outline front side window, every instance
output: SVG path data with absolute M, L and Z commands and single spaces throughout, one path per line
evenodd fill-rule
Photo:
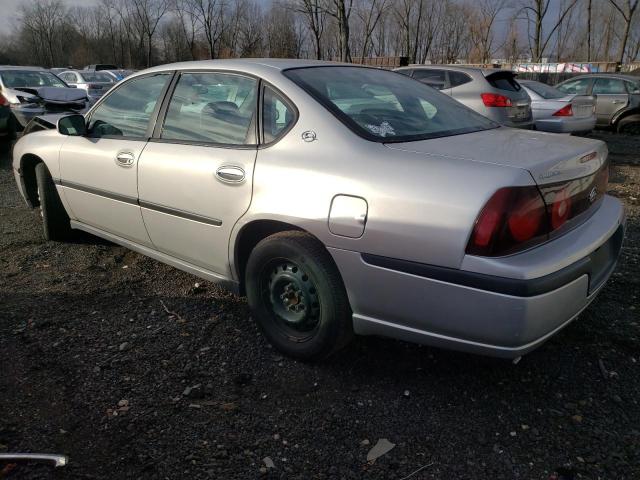
M 335 115 L 347 126 L 365 139 L 381 142 L 400 142 L 447 136 L 495 128 L 497 124 L 471 110 L 449 97 L 407 77 L 387 71 L 361 67 L 326 67 L 291 68 L 283 74 L 299 85 Z
M 253 122 L 257 104 L 256 95 L 258 83 L 255 79 L 235 74 L 221 73 L 186 73 L 181 75 L 169 105 L 161 134 L 161 139 L 232 145 L 243 145 L 255 143 Z
M 265 87 L 263 95 L 263 107 L 262 114 L 263 134 L 264 142 L 269 143 L 273 141 L 289 128 L 295 119 L 295 115 L 291 106 L 289 106 L 282 96 L 269 87 Z
M 627 92 L 623 81 L 619 79 L 601 78 L 597 78 L 595 81 L 592 93 L 595 95 L 598 94 L 626 94 Z
M 89 128 L 90 135 L 94 137 L 116 136 L 121 137 L 142 138 L 146 137 L 150 119 L 162 92 L 170 76 L 167 72 L 133 79 L 123 84 L 107 96 L 90 115 Z
M 557 86 L 556 88 L 561 91 L 568 94 L 586 95 L 590 83 L 590 79 L 584 78 L 582 79 L 572 80 Z

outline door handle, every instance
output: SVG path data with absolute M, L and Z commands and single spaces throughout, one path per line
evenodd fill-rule
M 615 104 L 622 104 L 627 102 L 624 100 L 613 100 L 612 103 Z
M 130 152 L 119 152 L 116 157 L 116 164 L 122 167 L 130 167 L 134 164 L 135 158 L 134 154 Z
M 243 182 L 245 178 L 245 174 L 244 170 L 240 167 L 231 165 L 225 165 L 220 167 L 216 171 L 216 175 L 217 179 L 224 183 L 233 183 L 235 184 Z

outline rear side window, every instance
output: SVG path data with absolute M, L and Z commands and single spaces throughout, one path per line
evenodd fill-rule
M 285 133 L 293 123 L 295 119 L 295 114 L 292 106 L 288 105 L 285 99 L 270 87 L 265 86 L 263 93 L 263 106 L 262 115 L 263 135 L 264 143 L 270 143 Z
M 502 90 L 509 91 L 520 91 L 521 87 L 515 79 L 515 76 L 510 72 L 497 72 L 491 74 L 486 77 L 487 81 L 495 88 Z
M 253 124 L 257 103 L 256 97 L 257 83 L 255 79 L 236 74 L 218 73 L 187 73 L 181 75 L 170 102 L 161 134 L 162 139 L 231 145 L 243 145 L 255 143 L 255 138 Z
M 626 82 L 627 88 L 630 94 L 631 93 L 636 94 L 640 93 L 640 81 L 633 82 L 629 81 L 630 82 Z
M 619 79 L 611 78 L 596 78 L 592 92 L 594 94 L 626 94 L 627 92 L 623 81 Z
M 450 87 L 455 87 L 471 82 L 472 78 L 468 75 L 462 72 L 454 71 L 449 71 L 449 79 Z
M 133 79 L 125 83 L 107 96 L 96 108 L 91 114 L 89 125 L 90 134 L 94 137 L 118 137 L 145 138 L 149 122 L 161 94 L 170 76 L 169 74 L 163 73 Z
M 444 89 L 446 85 L 446 78 L 444 70 L 419 69 L 414 71 L 413 78 L 423 83 L 439 90 Z

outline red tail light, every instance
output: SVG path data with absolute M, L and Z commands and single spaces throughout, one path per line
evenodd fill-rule
M 509 107 L 513 105 L 511 99 L 503 95 L 491 93 L 482 93 L 481 97 L 485 106 L 490 107 Z
M 8 106 L 10 104 L 6 98 L 0 93 L 0 106 Z
M 608 178 L 608 164 L 604 164 L 597 173 L 570 181 L 540 186 L 508 187 L 497 190 L 484 206 L 477 218 L 465 252 L 472 255 L 489 256 L 501 256 L 517 252 L 546 241 L 561 228 L 586 211 L 606 193 Z
M 552 115 L 555 116 L 562 116 L 564 117 L 569 116 L 573 116 L 572 106 L 571 104 L 567 104 L 567 105 L 559 110 Z
M 519 249 L 530 242 L 540 237 L 544 239 L 548 231 L 545 205 L 542 197 L 536 185 L 526 187 L 512 187 L 500 189 L 492 196 L 483 209 L 477 219 L 467 248 L 467 253 L 474 255 L 492 256 L 503 255 Z

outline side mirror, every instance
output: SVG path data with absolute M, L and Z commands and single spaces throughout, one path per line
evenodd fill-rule
M 60 134 L 70 136 L 83 136 L 87 134 L 86 121 L 83 115 L 76 114 L 65 116 L 60 118 L 57 123 L 57 129 Z

